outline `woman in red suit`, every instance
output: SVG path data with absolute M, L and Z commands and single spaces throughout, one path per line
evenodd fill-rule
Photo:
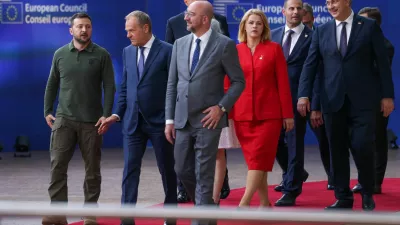
M 239 207 L 247 207 L 257 190 L 260 197 L 260 207 L 267 207 L 271 205 L 268 198 L 267 177 L 267 172 L 272 170 L 277 149 L 278 141 L 282 127 L 288 131 L 292 129 L 294 125 L 292 103 L 289 80 L 287 70 L 286 62 L 280 45 L 270 41 L 270 29 L 267 18 L 263 12 L 257 9 L 250 9 L 243 17 L 239 26 L 239 32 L 238 37 L 240 42 L 237 46 L 240 63 L 244 73 L 246 82 L 246 88 L 232 109 L 231 115 L 234 121 L 237 136 L 240 142 L 248 169 L 245 193 L 240 202 Z

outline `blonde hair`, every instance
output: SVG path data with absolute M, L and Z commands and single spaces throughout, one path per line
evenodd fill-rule
M 264 12 L 258 9 L 251 9 L 247 11 L 242 18 L 239 27 L 238 38 L 239 42 L 247 42 L 247 32 L 246 34 L 245 26 L 249 17 L 252 15 L 255 15 L 260 16 L 264 26 L 263 29 L 263 31 L 261 35 L 261 41 L 267 41 L 271 40 L 270 33 L 271 32 L 267 17 L 266 16 Z

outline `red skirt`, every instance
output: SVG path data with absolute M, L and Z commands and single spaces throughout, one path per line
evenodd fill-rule
M 238 139 L 241 145 L 245 160 L 249 170 L 272 171 L 274 163 L 277 150 L 278 143 L 283 123 L 282 119 L 270 119 L 272 120 L 250 121 L 235 121 L 234 123 Z

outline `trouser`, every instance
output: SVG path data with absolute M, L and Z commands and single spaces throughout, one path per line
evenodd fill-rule
M 52 203 L 57 202 L 68 202 L 67 172 L 69 163 L 75 151 L 75 147 L 78 143 L 84 162 L 85 168 L 85 177 L 83 187 L 84 191 L 85 203 L 97 203 L 100 194 L 101 186 L 101 177 L 100 168 L 101 154 L 102 136 L 98 134 L 98 129 L 95 125 L 95 123 L 86 123 L 73 121 L 60 117 L 58 117 L 55 121 L 52 128 L 50 148 L 51 166 L 51 180 L 48 190 L 50 197 Z

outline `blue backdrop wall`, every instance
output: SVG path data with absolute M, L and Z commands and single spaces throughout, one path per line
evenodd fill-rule
M 0 141 L 4 146 L 6 151 L 12 151 L 16 135 L 27 135 L 30 139 L 32 150 L 48 150 L 50 130 L 45 123 L 43 116 L 43 96 L 53 54 L 55 50 L 71 40 L 66 22 L 68 18 L 76 11 L 87 11 L 93 18 L 93 40 L 108 50 L 112 56 L 116 77 L 116 84 L 120 85 L 122 65 L 121 53 L 123 48 L 129 44 L 124 29 L 124 16 L 134 10 L 141 10 L 146 12 L 152 17 L 154 34 L 163 41 L 165 32 L 165 25 L 168 18 L 181 12 L 186 8 L 182 0 L 119 0 L 117 4 L 112 4 L 107 0 L 70 0 L 66 1 L 54 0 L 0 0 Z M 236 40 L 238 23 L 244 11 L 250 8 L 260 8 L 266 13 L 273 29 L 285 23 L 281 13 L 283 0 L 213 0 L 216 12 L 227 16 L 231 37 Z M 376 6 L 381 9 L 383 16 L 382 28 L 388 39 L 392 41 L 395 47 L 399 46 L 399 30 L 392 27 L 399 27 L 400 23 L 395 11 L 400 5 L 400 1 L 396 0 L 377 1 L 373 0 L 354 0 L 353 5 L 355 12 L 365 6 Z M 118 123 L 105 135 L 104 148 L 122 147 L 121 127 Z M 325 0 L 308 0 L 314 7 L 317 25 L 331 19 L 324 5 Z M 399 58 L 398 53 L 394 58 L 393 75 L 396 91 L 400 85 L 400 69 L 398 64 Z M 399 135 L 400 129 L 395 125 L 400 123 L 400 115 L 397 111 L 390 118 L 390 126 Z M 309 131 L 306 138 L 306 144 L 315 144 L 316 140 Z M 400 104 L 397 96 L 396 105 Z

